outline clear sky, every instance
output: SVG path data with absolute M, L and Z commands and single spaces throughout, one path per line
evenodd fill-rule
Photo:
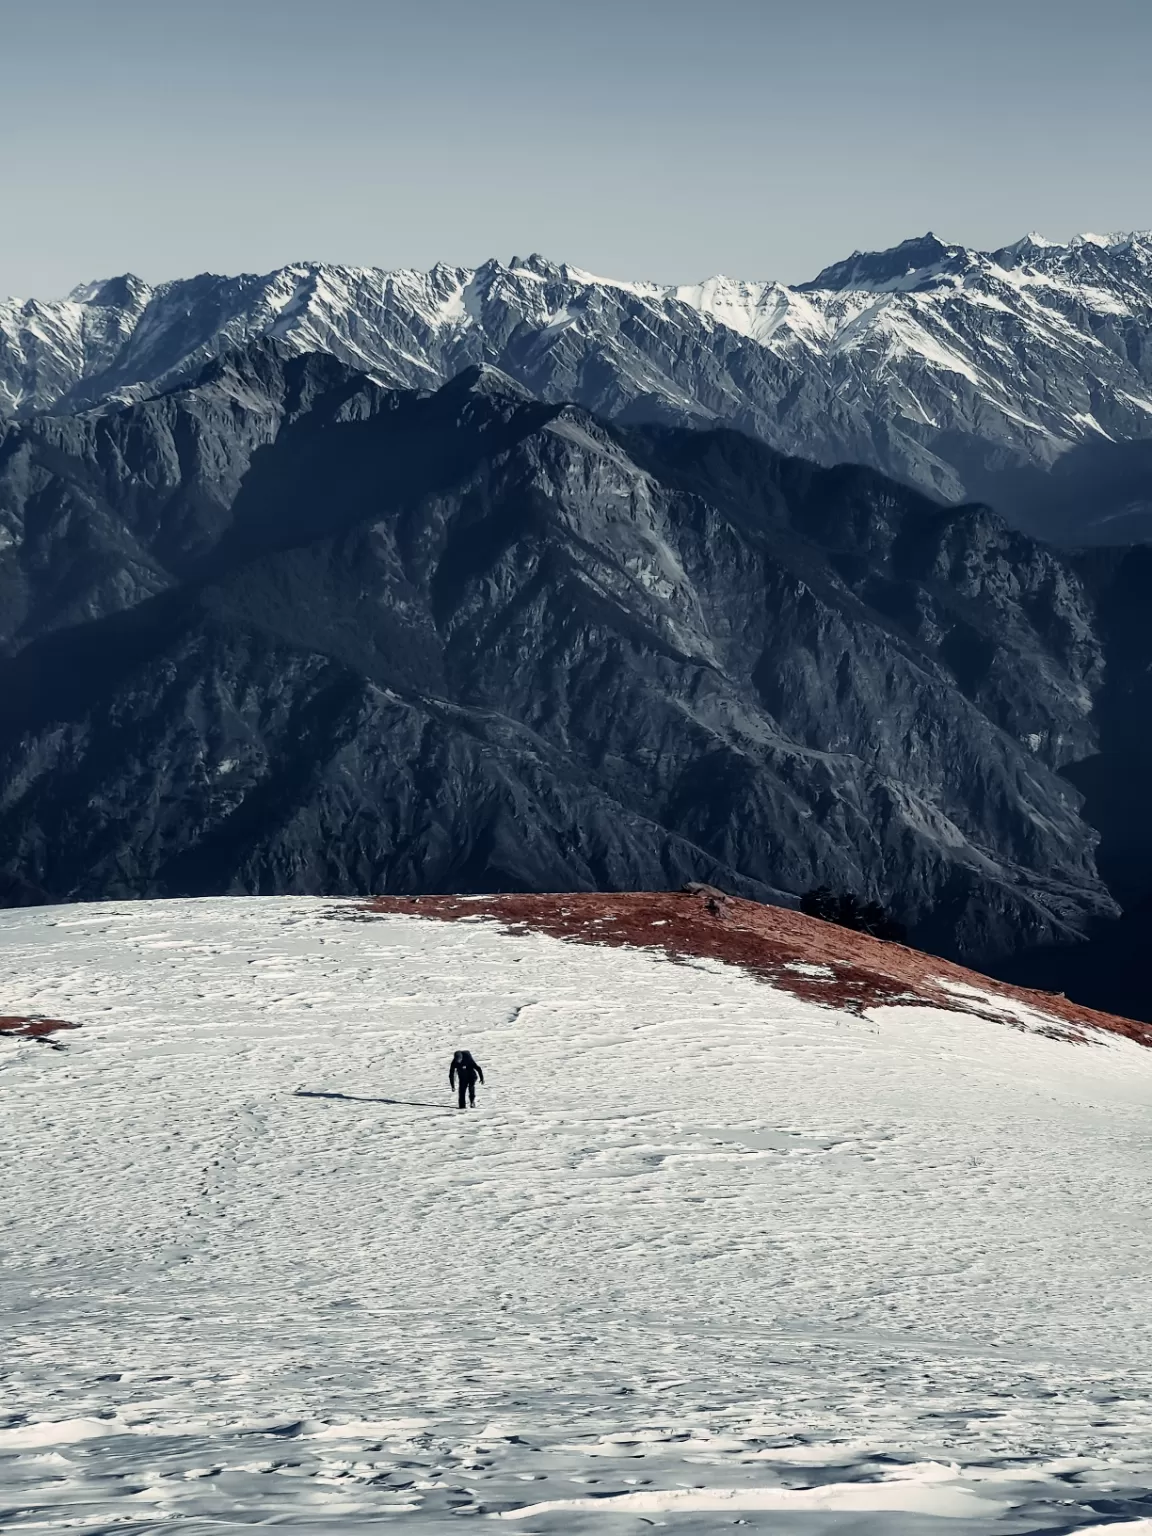
M 508 0 L 0 0 L 0 294 L 56 296 L 81 281 L 131 270 L 152 281 L 199 271 L 263 271 L 299 258 L 399 267 L 540 252 L 609 275 L 687 282 L 715 272 L 798 281 L 855 248 L 876 249 L 924 231 L 987 248 L 1034 229 L 1053 237 L 1152 226 L 1152 0 Z

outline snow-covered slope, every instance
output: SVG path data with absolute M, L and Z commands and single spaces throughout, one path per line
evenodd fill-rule
M 215 353 L 270 334 L 301 350 L 327 350 L 391 385 L 435 387 L 471 363 L 492 362 L 545 400 L 573 400 L 603 414 L 686 422 L 728 421 L 787 451 L 824 461 L 864 461 L 952 498 L 1000 487 L 1010 499 L 1026 492 L 1003 472 L 1050 466 L 1073 448 L 1093 453 L 1152 437 L 1152 234 L 1131 234 L 1054 245 L 1032 236 L 991 254 L 943 243 L 929 235 L 882 253 L 857 254 L 798 287 L 718 278 L 680 287 L 605 279 L 537 256 L 467 268 L 439 265 L 425 273 L 298 263 L 263 276 L 200 276 L 151 288 L 132 276 L 87 285 L 61 301 L 0 304 L 0 410 L 20 413 L 137 396 L 185 377 Z M 1120 507 L 1121 532 L 1140 523 L 1132 508 Z
M 470 1513 L 500 1516 L 526 1531 L 716 1530 L 734 1521 L 778 1533 L 1145 1531 L 1152 1508 L 1152 1410 L 1147 1189 L 1152 1170 L 1152 1051 L 1105 1031 L 1078 1045 L 1037 1032 L 1037 1018 L 991 1019 L 904 1003 L 854 1014 L 820 1006 L 719 962 L 576 944 L 479 920 L 442 922 L 296 898 L 119 904 L 4 913 L 0 922 L 0 1001 L 6 1014 L 45 1013 L 80 1025 L 57 1051 L 32 1038 L 0 1040 L 4 1337 L 0 1469 L 4 1529 L 244 1530 L 257 1521 L 320 1532 L 405 1522 L 414 1530 L 445 1530 Z M 446 1061 L 457 1045 L 471 1046 L 488 1075 L 476 1113 L 448 1108 Z

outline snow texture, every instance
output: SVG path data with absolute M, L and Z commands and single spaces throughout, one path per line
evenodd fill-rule
M 6 1531 L 242 1531 L 256 1522 L 316 1533 L 405 1523 L 415 1531 L 449 1530 L 466 1516 L 503 1518 L 523 1532 L 715 1531 L 736 1523 L 790 1536 L 1152 1531 L 1152 1407 L 1147 1192 L 1152 1169 L 1152 1053 L 1122 1038 L 1077 1046 L 1006 1023 L 917 1007 L 883 1007 L 863 1019 L 802 1002 L 728 966 L 506 933 L 490 922 L 366 916 L 352 902 L 242 898 L 6 911 L 0 921 L 3 1008 L 79 1023 L 55 1052 L 34 1039 L 0 1039 L 3 1360 L 0 1366 L 0 1523 Z M 450 1108 L 447 1061 L 459 1045 L 473 1049 L 487 1076 L 476 1112 Z

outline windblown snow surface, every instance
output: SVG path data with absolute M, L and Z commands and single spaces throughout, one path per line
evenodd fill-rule
M 933 1532 L 1152 1532 L 1152 1299 L 1148 1204 L 1152 1157 L 1152 1052 L 1118 1036 L 1083 1045 L 943 1009 L 889 1005 L 858 1017 L 799 999 L 724 964 L 507 932 L 486 918 L 447 924 L 404 915 L 364 916 L 354 904 L 292 898 L 109 904 L 0 914 L 0 1004 L 78 1023 L 58 1050 L 35 1038 L 0 1040 L 3 1355 L 0 1365 L 0 1524 L 8 1531 L 238 1531 L 258 1522 L 313 1532 L 392 1526 L 445 1531 L 466 1517 L 504 1519 L 521 1532 L 713 1531 L 740 1524 L 789 1536 L 897 1536 Z M 447 1059 L 466 1044 L 488 1076 L 475 1113 L 449 1107 Z

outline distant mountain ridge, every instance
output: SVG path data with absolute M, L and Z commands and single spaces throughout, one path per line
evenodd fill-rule
M 0 412 L 18 416 L 138 399 L 189 380 L 213 357 L 266 336 L 299 353 L 325 351 L 390 388 L 434 390 L 469 365 L 492 365 L 542 402 L 570 401 L 623 424 L 732 425 L 782 451 L 822 462 L 868 464 L 946 500 L 991 499 L 1024 528 L 1060 543 L 1125 543 L 1152 535 L 1152 233 L 1133 233 L 1054 244 L 1032 235 L 994 252 L 980 252 L 926 235 L 879 253 L 856 253 L 798 286 L 718 277 L 681 287 L 605 279 L 537 255 L 470 268 L 439 265 L 426 272 L 303 263 L 260 276 L 201 276 L 150 286 L 131 275 L 87 284 L 62 301 L 10 301 L 0 306 Z

